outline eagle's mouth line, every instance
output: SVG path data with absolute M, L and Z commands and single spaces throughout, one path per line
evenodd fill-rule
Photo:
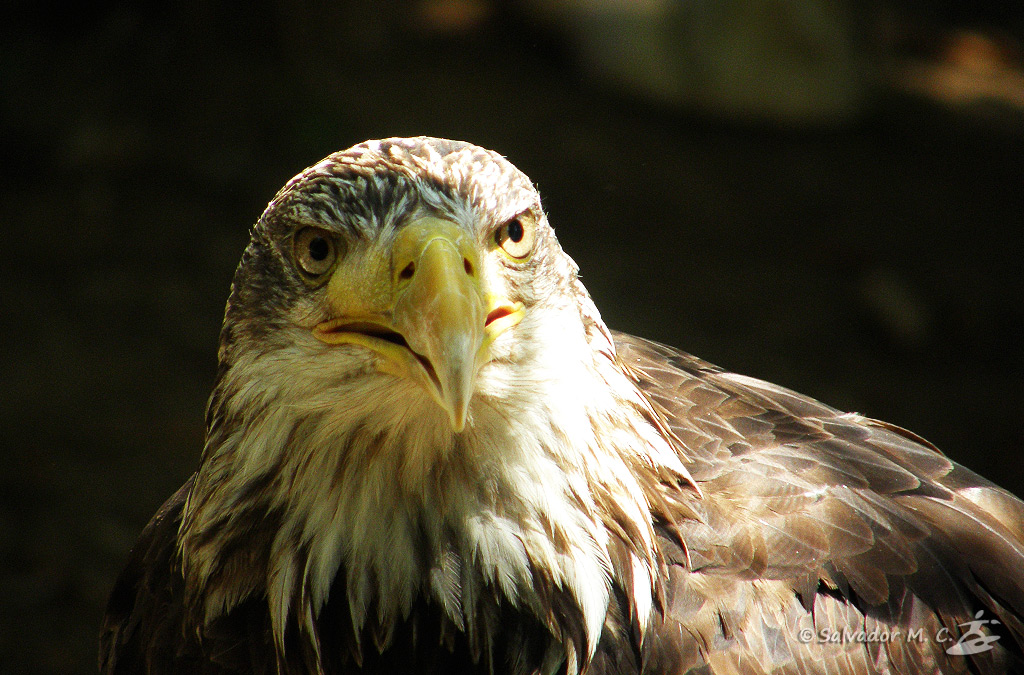
M 495 322 L 508 316 L 510 316 L 515 312 L 516 308 L 508 305 L 501 305 L 490 311 L 485 320 L 485 329 Z
M 400 376 L 409 374 L 409 369 L 418 364 L 437 395 L 442 396 L 445 388 L 434 364 L 428 356 L 413 349 L 404 335 L 392 327 L 390 320 L 386 317 L 346 316 L 325 321 L 313 327 L 313 333 L 316 338 L 328 344 L 352 344 L 359 345 L 376 353 L 383 357 L 382 370 Z M 523 315 L 522 303 L 501 299 L 489 303 L 492 307 L 484 319 L 482 342 L 478 347 L 476 358 L 478 363 L 486 362 L 488 349 L 496 337 L 518 323 Z
M 389 342 L 396 345 L 404 347 L 412 351 L 404 337 L 399 333 L 383 325 L 365 321 L 355 321 L 338 323 L 322 329 L 320 334 L 358 333 Z
M 334 338 L 325 340 L 329 342 L 349 342 L 343 338 L 347 335 L 360 336 L 375 341 L 385 342 L 403 349 L 413 356 L 421 365 L 432 382 L 440 391 L 441 385 L 440 380 L 433 365 L 426 356 L 415 351 L 408 343 L 404 336 L 400 333 L 384 325 L 366 321 L 347 321 L 333 322 L 322 324 L 315 329 L 318 337 L 322 339 L 329 335 Z M 363 345 L 369 347 L 373 345 Z

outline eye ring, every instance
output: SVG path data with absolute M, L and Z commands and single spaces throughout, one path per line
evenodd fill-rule
M 521 215 L 502 224 L 494 233 L 494 242 L 509 256 L 517 260 L 523 260 L 529 257 L 533 251 L 535 242 L 535 223 L 525 215 Z
M 325 230 L 317 227 L 310 226 L 301 229 L 293 236 L 293 257 L 300 270 L 309 277 L 318 277 L 329 271 L 335 264 L 337 257 L 337 244 L 333 235 Z

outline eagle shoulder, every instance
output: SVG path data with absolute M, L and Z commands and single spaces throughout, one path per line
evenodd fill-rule
M 246 603 L 205 630 L 201 639 L 184 604 L 185 588 L 178 555 L 177 536 L 184 506 L 195 479 L 194 475 L 164 503 L 148 524 L 133 547 L 127 564 L 117 579 L 106 608 L 100 638 L 99 669 L 103 675 L 137 674 L 194 673 L 201 675 L 225 675 L 229 673 L 271 673 L 276 665 L 276 658 L 270 646 L 269 627 L 264 601 Z
M 702 495 L 687 502 L 687 513 L 658 533 L 665 564 L 658 618 L 644 646 L 646 663 L 688 667 L 709 666 L 711 672 L 727 672 L 745 662 L 750 672 L 845 672 L 884 665 L 903 673 L 931 665 L 931 672 L 958 672 L 969 667 L 984 672 L 1024 672 L 1024 502 L 948 459 L 931 444 L 899 427 L 834 409 L 777 385 L 730 373 L 674 349 L 631 336 L 615 334 L 617 355 L 659 414 Z M 948 655 L 945 650 L 963 636 L 980 611 L 993 648 L 970 655 Z M 843 629 L 873 629 L 898 638 L 884 643 L 842 635 Z

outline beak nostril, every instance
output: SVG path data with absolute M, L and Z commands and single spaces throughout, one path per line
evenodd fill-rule
M 399 278 L 405 280 L 411 279 L 415 273 L 415 262 L 410 262 L 403 268 L 399 274 Z
M 474 276 L 474 269 L 472 264 L 468 258 L 464 258 L 464 268 L 467 275 L 471 277 Z

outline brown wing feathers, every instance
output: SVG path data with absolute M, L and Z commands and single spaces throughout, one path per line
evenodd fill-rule
M 970 666 L 983 672 L 1017 672 L 1024 635 L 1019 618 L 1024 608 L 1024 508 L 1019 500 L 948 460 L 927 442 L 894 426 L 837 411 L 781 387 L 724 372 L 683 353 L 630 336 L 616 335 L 618 354 L 681 443 L 680 451 L 705 497 L 692 506 L 700 518 L 678 523 L 693 566 L 674 565 L 665 581 L 667 601 L 657 637 L 675 646 L 692 639 L 699 646 L 689 665 L 714 662 L 715 672 L 877 672 L 889 666 L 896 672 L 957 672 Z M 991 627 L 1002 636 L 995 649 L 972 656 L 947 656 L 935 634 L 944 626 L 954 642 L 978 610 L 1003 623 Z M 904 635 L 890 642 L 821 644 L 821 634 L 874 626 Z M 646 647 L 654 659 L 666 659 L 657 639 Z M 800 641 L 801 627 L 815 632 L 810 641 Z M 922 629 L 921 640 L 906 639 L 914 629 Z

